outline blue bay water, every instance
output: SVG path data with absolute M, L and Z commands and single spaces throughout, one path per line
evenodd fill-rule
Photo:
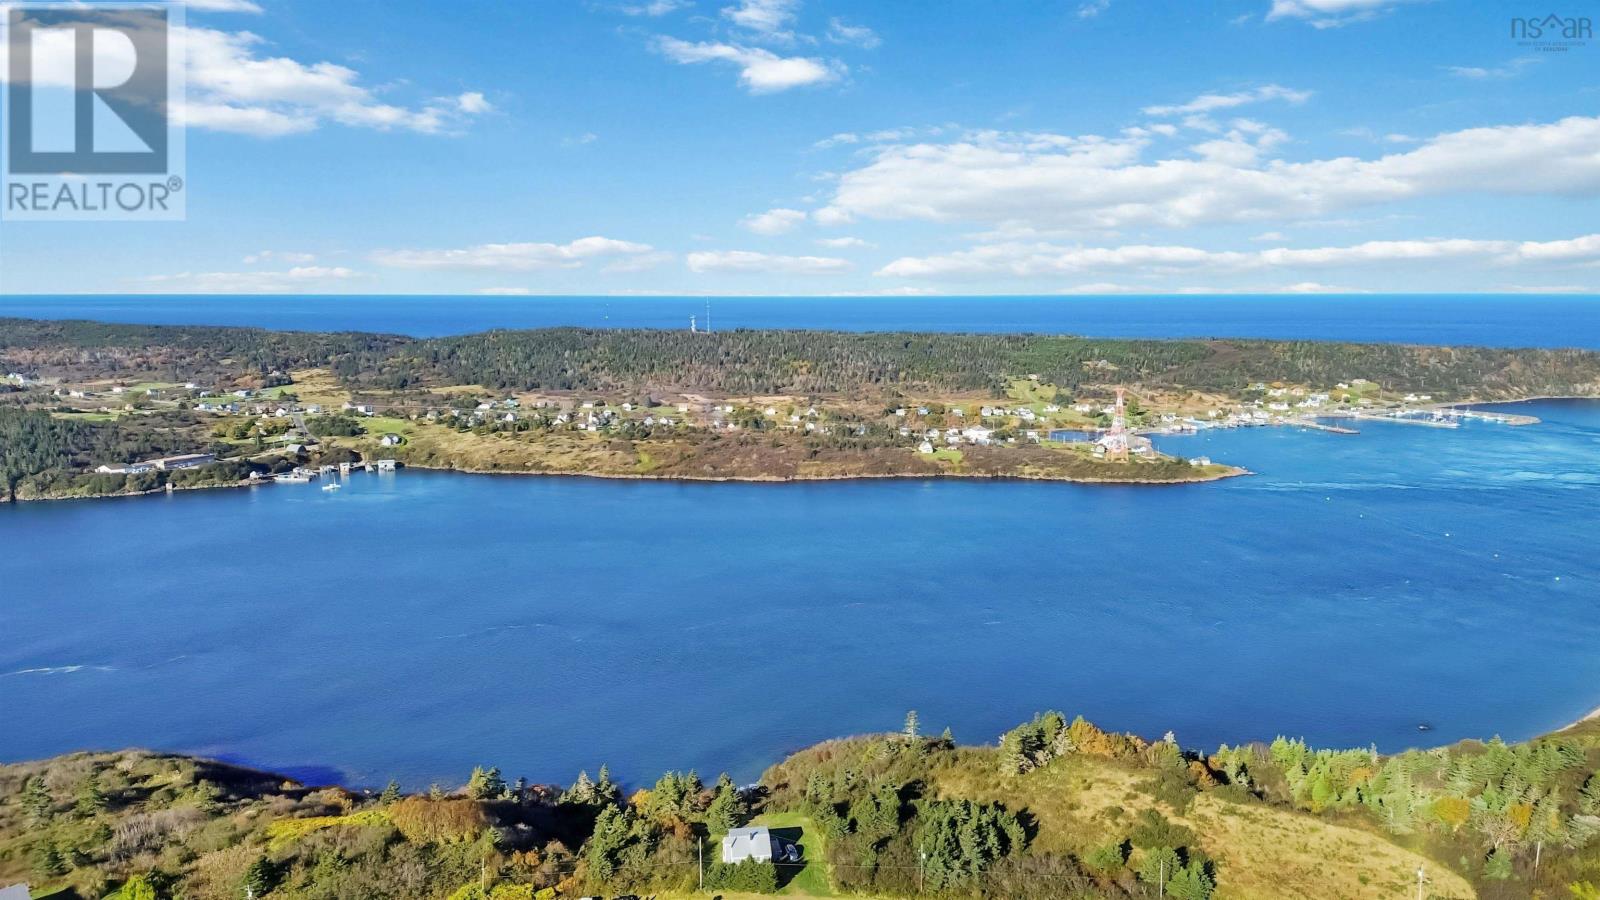
M 754 328 L 1072 333 L 1106 337 L 1245 337 L 1506 346 L 1600 348 L 1600 296 L 1531 295 L 1324 295 L 933 297 L 718 297 L 711 300 L 713 322 L 717 328 Z M 32 296 L 0 294 L 0 315 L 45 318 L 84 318 L 118 322 L 239 325 L 281 329 L 378 331 L 423 336 L 467 333 L 489 329 L 557 326 L 687 328 L 690 315 L 705 321 L 705 297 L 283 296 L 106 295 Z
M 1047 707 L 1154 736 L 1171 729 L 1190 747 L 1300 734 L 1318 744 L 1400 748 L 1494 734 L 1520 739 L 1562 725 L 1600 704 L 1600 575 L 1593 560 L 1600 508 L 1600 404 L 1542 400 L 1517 407 L 1546 421 L 1528 428 L 1473 423 L 1456 431 L 1364 421 L 1359 437 L 1286 429 L 1219 431 L 1160 440 L 1165 449 L 1244 465 L 1258 474 L 1203 486 L 1125 487 L 1022 482 L 896 481 L 772 485 L 641 482 L 410 472 L 354 476 L 340 493 L 283 485 L 146 498 L 0 506 L 0 760 L 133 745 L 206 754 L 353 784 L 460 782 L 474 764 L 499 764 L 509 776 L 562 781 L 606 761 L 621 778 L 644 782 L 670 766 L 751 778 L 786 752 L 831 736 L 897 727 L 908 708 L 964 741 L 981 741 Z

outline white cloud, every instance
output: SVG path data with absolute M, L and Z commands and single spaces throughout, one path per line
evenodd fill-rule
M 459 249 L 437 250 L 402 249 L 398 250 L 381 250 L 372 254 L 373 261 L 382 266 L 412 269 L 465 269 L 511 271 L 532 271 L 580 267 L 588 260 L 611 259 L 649 254 L 655 251 L 650 245 L 595 236 L 575 240 L 566 244 L 540 243 L 490 243 Z
M 356 70 L 330 62 L 307 64 L 285 57 L 261 56 L 265 40 L 249 32 L 231 32 L 189 27 L 179 33 L 188 61 L 186 103 L 178 109 L 180 120 L 189 126 L 266 137 L 273 137 L 313 130 L 325 122 L 377 129 L 439 133 L 451 131 L 491 107 L 480 92 L 468 92 L 452 97 L 434 98 L 417 105 L 403 106 L 381 101 L 374 90 L 361 85 Z
M 836 249 L 859 248 L 872 248 L 877 245 L 857 237 L 846 236 L 834 238 L 823 238 L 816 241 L 818 245 Z
M 1095 18 L 1111 6 L 1111 0 L 1086 0 L 1079 5 L 1077 12 L 1077 16 L 1082 19 Z
M 310 253 L 264 250 L 257 253 L 248 255 L 243 258 L 243 262 L 252 265 L 269 261 L 277 261 L 297 265 L 305 265 L 316 261 L 315 255 Z
M 1554 123 L 1476 128 L 1438 135 L 1409 150 L 1370 159 L 1344 157 L 1296 162 L 1219 157 L 1143 159 L 1147 139 L 1017 133 L 979 133 L 945 144 L 920 143 L 880 147 L 863 166 L 840 176 L 830 204 L 812 215 L 818 223 L 829 224 L 860 218 L 980 223 L 1004 230 L 1039 229 L 1105 230 L 1133 226 L 1191 226 L 1199 223 L 1306 219 L 1336 211 L 1427 196 L 1472 193 L 1582 197 L 1600 193 L 1600 118 L 1572 117 Z
M 1456 76 L 1476 80 L 1501 79 L 1514 77 L 1527 67 L 1541 61 L 1536 57 L 1529 56 L 1514 59 L 1503 65 L 1495 67 L 1453 66 L 1445 66 L 1445 70 Z
M 624 5 L 618 8 L 623 13 L 631 16 L 660 17 L 691 5 L 683 0 L 651 0 L 651 2 L 636 4 Z
M 1349 23 L 1368 20 L 1413 0 L 1272 0 L 1271 6 L 1266 17 L 1268 21 L 1287 18 L 1304 20 L 1318 29 L 1342 26 Z
M 812 212 L 812 218 L 817 224 L 825 226 L 835 226 L 848 224 L 854 221 L 853 215 L 847 211 L 836 206 L 829 206 Z
M 1577 265 L 1600 261 L 1600 233 L 1566 240 L 1541 242 L 1465 239 L 1435 239 L 1372 241 L 1350 246 L 1297 249 L 1277 248 L 1249 251 L 1217 251 L 1178 245 L 1129 245 L 1114 247 L 1089 247 L 1017 242 L 988 244 L 948 254 L 896 259 L 878 271 L 878 275 L 905 278 L 957 278 L 987 276 L 1019 278 L 1054 277 L 1106 271 L 1123 271 L 1145 275 L 1191 272 L 1240 273 L 1258 271 L 1365 267 L 1418 263 L 1468 263 L 1500 267 L 1532 265 Z
M 749 251 L 702 251 L 688 254 L 685 262 L 691 271 L 698 273 L 825 275 L 847 272 L 853 267 L 847 260 L 826 257 L 774 255 Z
M 186 5 L 191 9 L 200 11 L 238 13 L 262 14 L 263 10 L 259 5 L 251 0 L 186 0 Z
M 771 236 L 785 233 L 806 219 L 806 213 L 800 210 L 784 208 L 775 208 L 763 213 L 750 215 L 741 220 L 740 226 L 753 233 Z
M 813 149 L 823 150 L 842 144 L 857 144 L 860 140 L 860 135 L 845 131 L 817 141 L 812 145 Z
M 805 57 L 782 57 L 767 50 L 717 42 L 689 42 L 669 37 L 659 37 L 656 42 L 656 49 L 675 63 L 694 64 L 709 62 L 725 62 L 738 66 L 740 82 L 752 93 L 759 94 L 775 92 L 803 86 L 825 84 L 839 80 L 847 70 L 839 61 Z
M 1283 100 L 1293 104 L 1303 103 L 1312 96 L 1310 91 L 1296 90 L 1273 84 L 1269 84 L 1251 89 L 1228 94 L 1209 93 L 1200 95 L 1185 103 L 1176 105 L 1158 105 L 1144 107 L 1142 111 L 1148 115 L 1165 117 L 1170 116 L 1203 113 L 1271 100 Z
M 1571 294 L 1594 293 L 1596 289 L 1594 286 L 1575 285 L 1571 284 L 1541 285 L 1525 285 L 1513 284 L 1511 285 L 1502 285 L 1497 289 L 1513 293 L 1532 293 Z
M 466 92 L 459 95 L 456 99 L 456 106 L 460 111 L 469 115 L 477 115 L 491 111 L 493 107 L 481 92 Z
M 881 45 L 881 39 L 870 27 L 849 25 L 838 17 L 834 17 L 829 20 L 828 38 L 832 43 L 854 45 L 866 49 L 874 49 Z
M 769 40 L 788 41 L 793 39 L 792 27 L 797 17 L 798 0 L 743 0 L 736 6 L 726 7 L 721 10 L 722 15 L 737 26 L 761 38 Z
M 526 296 L 532 293 L 531 289 L 524 287 L 490 287 L 475 290 L 473 293 L 481 296 Z
M 184 272 L 175 274 L 150 276 L 136 280 L 143 290 L 163 293 L 270 293 L 309 292 L 321 289 L 343 288 L 343 283 L 360 277 L 360 273 L 344 267 L 300 266 L 281 271 L 221 272 Z
M 1340 286 L 1328 285 L 1311 281 L 1298 282 L 1281 287 L 1278 292 L 1285 293 L 1297 293 L 1301 294 L 1324 293 L 1346 294 L 1355 293 L 1366 293 L 1365 289 L 1359 289 Z

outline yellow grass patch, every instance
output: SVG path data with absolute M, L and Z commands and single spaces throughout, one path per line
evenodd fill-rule
M 988 755 L 975 755 L 937 773 L 933 788 L 937 796 L 999 802 L 1014 810 L 1026 809 L 1038 818 L 1039 832 L 1034 846 L 1041 851 L 1080 854 L 1127 835 L 1142 811 L 1153 808 L 1199 835 L 1201 848 L 1218 863 L 1218 900 L 1309 898 L 1320 900 L 1377 900 L 1414 897 L 1417 868 L 1426 868 L 1429 896 L 1436 898 L 1470 898 L 1476 895 L 1468 882 L 1434 862 L 1367 831 L 1335 823 L 1307 814 L 1263 805 L 1230 803 L 1208 793 L 1197 796 L 1187 815 L 1179 815 L 1143 791 L 1151 775 L 1107 760 L 1078 756 L 1064 758 L 1022 777 L 1003 777 Z

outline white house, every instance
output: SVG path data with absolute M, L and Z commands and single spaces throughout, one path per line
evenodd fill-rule
M 132 474 L 152 471 L 155 465 L 148 463 L 134 463 L 130 464 L 102 464 L 95 471 L 102 474 Z
M 761 862 L 798 862 L 801 854 L 798 846 L 775 836 L 765 827 L 732 828 L 722 840 L 722 862 L 735 864 L 750 860 Z

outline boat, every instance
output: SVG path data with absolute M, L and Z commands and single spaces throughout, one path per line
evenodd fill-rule
M 294 473 L 285 473 L 274 476 L 274 482 L 282 484 L 305 484 L 310 482 L 310 477 L 305 475 Z
M 342 486 L 341 483 L 329 483 L 322 486 L 322 490 L 326 492 L 331 492 L 340 490 Z

